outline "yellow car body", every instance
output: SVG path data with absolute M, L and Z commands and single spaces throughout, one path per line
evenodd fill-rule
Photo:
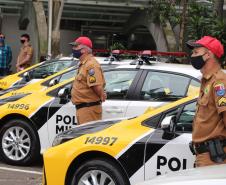
M 63 57 L 59 59 L 56 59 L 40 63 L 34 65 L 21 71 L 11 75 L 5 77 L 1 79 L 0 80 L 0 90 L 8 89 L 9 88 L 15 85 L 20 84 L 23 79 L 24 74 L 34 71 L 41 71 L 45 69 L 46 66 L 47 70 L 45 74 L 45 77 L 52 75 L 61 70 L 65 69 L 74 65 L 75 61 L 71 58 L 65 57 Z M 48 71 L 48 68 L 52 69 L 54 71 Z M 43 79 L 44 77 L 40 78 Z M 29 80 L 31 80 L 30 78 Z
M 37 67 L 38 66 L 42 65 L 44 63 L 39 63 L 37 64 L 36 64 L 32 66 L 21 71 L 11 75 L 9 75 L 1 79 L 0 80 L 0 89 L 6 89 L 12 86 L 13 84 L 22 79 L 22 74 L 32 69 Z
M 103 121 L 96 122 L 85 125 L 78 126 L 71 131 L 63 133 L 57 136 L 54 142 L 55 146 L 44 152 L 44 165 L 43 184 L 48 185 L 73 185 L 83 184 L 77 182 L 76 179 L 75 174 L 80 175 L 79 171 L 84 171 L 84 165 L 88 169 L 87 165 L 98 159 L 99 161 L 103 160 L 103 163 L 107 161 L 115 167 L 125 181 L 121 184 L 117 181 L 111 184 L 118 184 L 122 185 L 126 184 L 135 184 L 138 182 L 154 177 L 156 174 L 163 173 L 174 170 L 175 171 L 186 168 L 190 168 L 193 166 L 194 158 L 189 149 L 188 143 L 191 139 L 191 134 L 187 135 L 184 133 L 179 136 L 168 141 L 164 140 L 161 134 L 160 141 L 155 139 L 159 137 L 159 133 L 161 129 L 159 125 L 153 126 L 147 126 L 146 123 L 149 120 L 154 119 L 159 115 L 172 110 L 191 102 L 195 104 L 196 98 L 194 97 L 188 97 L 166 105 L 148 112 L 136 118 L 116 122 L 105 127 Z M 148 154 L 144 154 L 146 150 L 154 154 L 146 161 Z M 162 159 L 169 161 L 171 166 L 162 163 Z M 179 139 L 182 144 L 180 145 L 174 150 L 175 143 L 179 143 Z M 170 162 L 178 162 L 178 168 L 175 168 L 175 164 L 171 164 Z M 98 170 L 94 165 L 90 169 Z M 82 183 L 89 184 L 88 179 Z M 78 136 L 70 136 L 73 132 Z M 157 143 L 158 144 L 152 145 L 152 140 Z M 156 169 L 160 164 L 161 169 Z M 168 149 L 172 147 L 172 152 Z M 151 150 L 148 144 L 149 143 L 151 147 Z M 148 138 L 151 138 L 150 142 Z M 155 149 L 159 147 L 159 150 Z
M 47 125 L 48 119 L 55 110 L 50 108 L 52 102 L 56 98 L 48 93 L 54 92 L 63 85 L 71 84 L 74 78 L 73 77 L 43 91 L 25 93 L 7 97 L 0 100 L 0 140 L 0 154 L 5 162 L 9 164 L 20 165 L 27 165 L 33 163 L 37 159 L 40 154 L 41 147 L 49 147 L 48 138 L 48 130 Z M 16 142 L 17 143 L 17 147 L 12 148 Z M 13 140 L 17 137 L 21 139 Z
M 67 75 L 68 78 L 75 76 L 75 70 L 77 70 L 73 67 L 71 67 L 66 69 L 65 69 L 46 78 L 42 80 L 37 80 L 39 81 L 30 84 L 26 84 L 26 85 L 20 88 L 15 90 L 11 90 L 7 93 L 1 96 L 0 97 L 2 99 L 12 96 L 18 95 L 21 94 L 32 93 L 40 91 L 44 91 L 45 90 L 51 86 L 63 81 L 63 80 L 67 80 L 67 78 L 65 78 L 59 81 L 57 81 L 52 84 L 50 82 L 58 77 L 67 73 L 72 73 L 72 75 Z

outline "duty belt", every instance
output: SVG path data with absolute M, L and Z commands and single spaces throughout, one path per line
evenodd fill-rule
M 77 110 L 81 108 L 95 106 L 95 105 L 99 105 L 102 103 L 99 101 L 97 101 L 95 102 L 83 103 L 76 105 L 75 106 Z
M 193 151 L 194 154 L 200 154 L 204 153 L 209 152 L 209 143 L 212 141 L 214 142 L 214 140 L 210 140 L 202 143 L 200 143 L 194 144 L 194 143 L 190 146 Z M 226 145 L 226 139 L 222 140 L 219 140 L 220 143 L 222 147 L 225 147 Z

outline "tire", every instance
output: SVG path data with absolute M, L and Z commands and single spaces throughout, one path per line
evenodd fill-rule
M 102 184 L 107 185 L 111 183 L 112 181 L 111 185 L 128 185 L 128 179 L 126 179 L 121 170 L 115 163 L 110 160 L 106 159 L 93 159 L 82 164 L 76 171 L 72 176 L 72 180 L 70 185 L 84 185 L 82 184 L 98 185 Z M 86 180 L 89 182 L 84 183 L 83 184 L 82 180 Z M 92 179 L 91 175 L 92 173 L 93 177 Z M 102 181 L 102 182 L 99 181 L 103 180 Z
M 0 154 L 4 162 L 8 164 L 15 165 L 20 165 L 22 166 L 29 165 L 36 161 L 40 155 L 40 145 L 38 137 L 36 132 L 31 125 L 31 123 L 21 119 L 14 119 L 9 121 L 3 125 L 0 131 Z

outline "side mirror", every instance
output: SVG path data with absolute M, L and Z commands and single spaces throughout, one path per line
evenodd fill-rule
M 174 132 L 175 120 L 176 116 L 174 115 L 170 116 L 168 116 L 163 119 L 161 123 L 161 128 L 166 131 L 170 132 Z
M 30 76 L 30 72 L 26 72 L 23 74 L 23 78 L 24 78 L 26 82 L 30 81 L 31 77 Z
M 70 93 L 68 88 L 63 88 L 59 90 L 58 95 L 59 98 L 67 98 L 67 97 L 69 94 Z
M 58 82 L 58 80 L 56 79 L 52 79 L 49 83 L 49 85 L 47 86 L 51 87 L 57 84 Z
M 60 98 L 60 104 L 67 104 L 65 103 L 69 102 L 70 96 L 70 92 L 69 88 L 64 88 L 60 89 L 58 93 L 58 97 Z

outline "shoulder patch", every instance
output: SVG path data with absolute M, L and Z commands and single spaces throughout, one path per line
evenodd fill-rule
M 91 77 L 92 76 L 95 74 L 95 71 L 92 67 L 91 69 L 89 69 L 88 73 Z
M 96 78 L 94 76 L 90 76 L 92 77 L 89 77 L 89 82 L 91 83 L 95 83 L 96 82 Z
M 218 97 L 219 96 L 224 96 L 225 94 L 225 88 L 223 83 L 217 83 L 214 87 L 215 91 Z
M 226 98 L 224 97 L 220 98 L 218 101 L 218 105 L 219 107 L 226 106 Z

